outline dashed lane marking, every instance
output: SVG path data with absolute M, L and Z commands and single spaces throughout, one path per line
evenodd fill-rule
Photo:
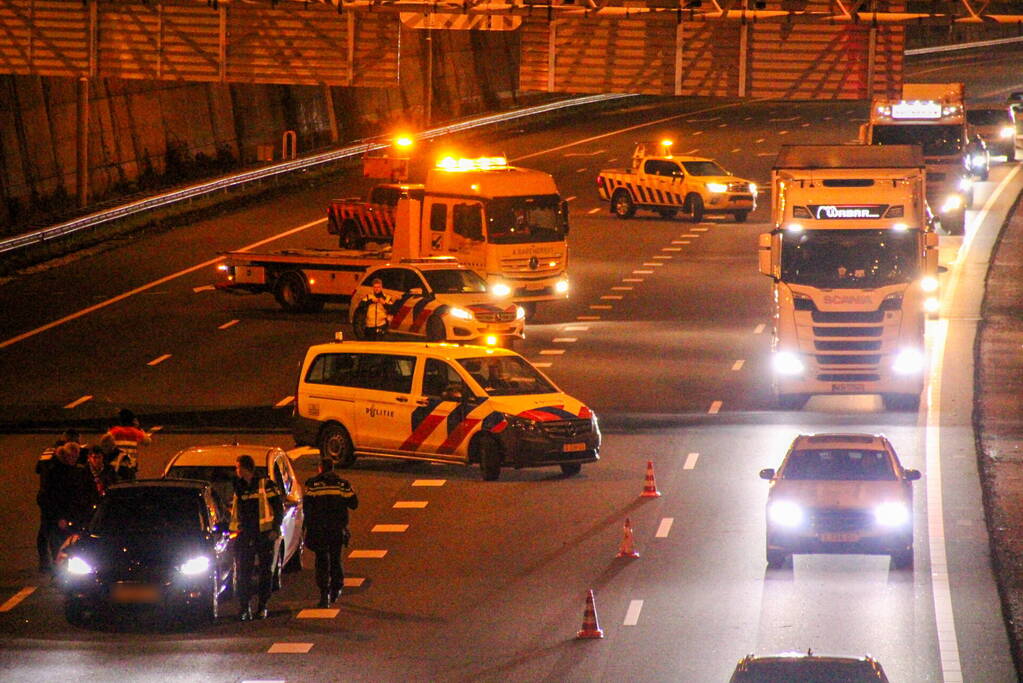
M 583 167 L 581 168 L 577 168 L 576 171 L 578 173 L 582 173 L 587 172 L 588 168 L 587 167 Z
M 617 159 L 616 157 L 612 157 L 607 160 L 608 163 L 613 163 L 617 161 Z
M 295 400 L 295 396 L 287 396 L 276 403 L 274 407 L 277 408 L 281 408 L 291 404 Z
M 396 501 L 392 507 L 398 509 L 419 509 L 426 508 L 428 504 L 428 501 Z
M 728 124 L 726 123 L 720 123 L 722 124 L 718 124 L 718 128 L 724 128 L 728 126 Z
M 563 329 L 563 331 L 587 331 L 590 329 L 589 326 L 583 325 L 566 325 Z
M 376 524 L 371 528 L 371 532 L 376 533 L 403 533 L 407 531 L 410 525 L 406 524 Z
M 3 603 L 0 607 L 0 612 L 9 612 L 37 589 L 33 586 L 27 586 L 18 591 L 18 592 Z
M 646 267 L 659 267 L 664 265 L 662 263 L 654 262 L 644 262 L 642 265 Z
M 573 337 L 559 337 L 552 340 L 553 343 L 573 343 L 577 341 L 577 338 Z
M 340 612 L 340 609 L 323 608 L 311 608 L 300 610 L 297 615 L 297 618 L 302 619 L 332 619 L 337 617 Z
M 772 122 L 789 122 L 798 120 L 801 117 L 797 116 L 786 117 L 782 118 L 770 118 L 769 121 Z
M 157 432 L 161 431 L 164 427 L 161 425 L 156 425 L 152 427 L 151 427 L 149 431 L 151 434 Z
M 588 306 L 592 310 L 612 310 L 612 305 L 592 304 Z
M 717 414 L 720 410 L 722 406 L 722 401 L 718 400 L 712 402 L 710 407 L 708 410 L 708 414 Z
M 417 479 L 412 482 L 411 486 L 434 487 L 438 487 L 442 486 L 446 483 L 446 479 Z
M 760 138 L 755 140 L 755 144 L 759 144 L 765 141 L 765 139 L 764 138 Z
M 650 270 L 644 270 L 640 269 L 638 270 L 634 270 L 633 269 L 632 274 L 653 274 L 654 271 Z
M 668 255 L 655 255 L 652 259 L 659 260 L 672 260 L 674 256 Z
M 366 579 L 363 577 L 345 577 L 343 581 L 343 586 L 347 588 L 356 588 L 361 587 L 364 583 Z
M 565 353 L 565 349 L 543 349 L 538 352 L 542 355 L 562 355 Z
M 667 252 L 680 252 L 682 251 L 681 247 L 663 247 L 660 251 Z
M 599 298 L 602 300 L 608 300 L 615 301 L 624 299 L 622 295 L 603 295 Z
M 701 233 L 709 231 L 709 227 L 694 227 L 690 229 L 690 230 L 695 233 Z
M 92 399 L 94 397 L 91 395 L 85 395 L 68 404 L 63 407 L 66 409 L 72 409 Z
M 811 124 L 809 122 L 805 122 L 801 124 L 801 127 L 809 127 Z
M 737 153 L 741 151 L 741 149 L 739 148 L 733 148 L 733 149 L 729 151 L 732 153 Z
M 691 132 L 691 136 L 695 137 L 703 134 L 703 131 L 696 131 L 692 133 Z
M 672 239 L 671 244 L 676 245 L 686 245 L 691 243 L 691 242 L 687 240 L 683 240 L 679 239 L 680 240 L 673 240 Z
M 691 239 L 701 237 L 701 235 L 696 233 L 695 232 L 695 227 L 694 229 L 690 229 L 694 231 L 694 232 L 687 233 L 680 235 L 680 238 L 687 239 Z
M 552 366 L 552 362 L 534 362 L 531 364 L 535 367 L 542 368 L 548 368 Z
M 644 278 L 623 278 L 622 282 L 642 283 L 644 280 Z
M 148 366 L 155 366 L 171 358 L 171 354 L 164 354 L 152 360 L 147 363 Z
M 776 156 L 776 152 L 761 152 L 756 154 L 757 157 L 763 157 Z M 849 141 L 850 143 L 856 141 Z
M 576 320 L 583 321 L 597 321 L 601 320 L 601 316 L 595 315 L 580 315 L 576 317 Z
M 574 196 L 571 196 L 567 197 L 565 201 L 572 201 L 576 199 L 577 197 L 573 195 Z
M 686 151 L 685 154 L 688 155 L 695 155 L 699 152 L 699 148 L 693 148 L 691 149 Z
M 611 291 L 631 291 L 635 288 L 631 286 L 613 286 Z
M 665 538 L 669 535 L 674 519 L 670 517 L 662 518 L 655 535 L 656 538 Z
M 205 285 L 192 288 L 193 293 L 198 293 L 206 291 L 211 291 L 216 289 L 213 285 Z
M 786 135 L 790 132 L 787 130 L 782 130 L 777 132 L 778 135 Z
M 683 466 L 683 470 L 691 470 L 695 468 L 697 461 L 699 457 L 699 453 L 695 452 L 690 452 L 687 456 L 686 460 Z
M 756 326 L 754 330 L 754 334 L 759 334 L 763 332 L 765 328 L 765 324 L 761 323 Z
M 739 359 L 741 360 L 736 360 L 733 364 L 732 369 L 733 371 L 737 371 L 741 370 L 744 364 L 744 360 Z
M 627 610 L 623 625 L 628 626 L 635 626 L 638 622 L 643 605 L 644 600 L 632 600 Z
M 238 318 L 227 322 L 217 327 L 220 330 L 224 330 L 229 328 L 238 323 L 239 322 Z
M 268 649 L 267 653 L 272 654 L 307 654 L 312 648 L 314 643 L 288 643 L 282 642 L 280 643 L 275 643 Z
M 351 559 L 380 559 L 386 556 L 388 550 L 352 550 L 348 556 Z
M 586 211 L 588 212 L 586 213 L 591 215 L 601 211 L 601 207 L 596 207 Z

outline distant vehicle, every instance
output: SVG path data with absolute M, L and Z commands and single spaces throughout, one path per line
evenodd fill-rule
M 227 512 L 209 483 L 189 480 L 140 480 L 111 486 L 107 491 L 86 531 L 66 550 L 67 558 L 60 579 L 65 598 L 65 613 L 69 622 L 78 624 L 104 607 L 151 607 L 185 614 L 199 620 L 210 621 L 216 619 L 221 601 L 233 591 L 233 550 Z
M 276 561 L 271 582 L 275 590 L 281 587 L 283 570 L 295 571 L 301 569 L 303 513 L 303 492 L 288 456 L 281 448 L 263 445 L 230 445 L 197 446 L 184 449 L 170 459 L 163 475 L 165 479 L 190 479 L 208 481 L 228 508 L 232 502 L 234 493 L 233 482 L 237 457 L 243 454 L 251 455 L 256 465 L 255 476 L 272 478 L 283 497 L 284 514 L 281 538 L 275 553 Z
M 817 655 L 811 651 L 804 653 L 788 653 L 760 656 L 750 654 L 739 661 L 730 679 L 730 683 L 888 683 L 888 679 L 880 663 L 868 655 L 861 657 Z
M 393 239 L 396 206 L 403 195 L 414 195 L 421 199 L 424 194 L 424 186 L 392 183 L 374 185 L 365 201 L 359 198 L 334 199 L 328 207 L 328 233 L 338 235 L 340 249 L 365 249 L 369 243 L 390 244 Z
M 1017 133 L 1016 115 L 1011 107 L 998 107 L 996 108 L 971 108 L 967 110 L 967 120 L 979 134 L 986 144 L 989 152 L 995 155 L 1004 155 L 1009 162 L 1015 161 L 1015 153 Z
M 920 471 L 903 468 L 892 445 L 885 436 L 865 434 L 811 434 L 796 436 L 778 471 L 768 468 L 760 471 L 760 477 L 771 482 L 766 509 L 766 558 L 769 568 L 780 568 L 796 553 L 889 554 L 895 568 L 909 568 L 913 562 L 913 495 L 911 482 L 920 479 Z
M 672 141 L 665 140 L 659 143 L 640 143 L 636 145 L 630 169 L 601 169 L 597 179 L 598 191 L 601 199 L 610 202 L 611 213 L 623 219 L 632 217 L 637 209 L 655 211 L 664 218 L 672 218 L 680 211 L 689 215 L 692 222 L 699 224 L 707 213 L 730 213 L 737 222 L 744 222 L 751 211 L 756 209 L 757 188 L 755 183 L 735 176 L 711 159 L 671 153 Z

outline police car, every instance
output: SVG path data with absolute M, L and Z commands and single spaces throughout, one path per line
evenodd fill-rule
M 461 464 L 479 463 L 484 480 L 498 479 L 502 467 L 559 466 L 567 476 L 579 473 L 583 464 L 597 461 L 601 437 L 596 417 L 586 405 L 563 392 L 519 354 L 500 348 L 405 342 L 337 342 L 310 347 L 302 365 L 294 408 L 293 434 L 298 445 L 318 446 L 323 456 L 334 458 L 343 468 L 352 465 L 358 455 Z
M 410 259 L 369 269 L 354 293 L 349 315 L 356 339 L 365 339 L 365 305 L 362 300 L 372 292 L 372 282 L 379 277 L 384 291 L 393 301 L 389 332 L 425 338 L 429 341 L 477 342 L 492 345 L 506 345 L 511 341 L 524 336 L 525 312 L 523 308 L 490 292 L 487 283 L 476 272 L 458 264 L 453 258 L 434 258 Z

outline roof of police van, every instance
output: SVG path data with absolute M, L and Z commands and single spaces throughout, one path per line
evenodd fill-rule
M 783 145 L 775 161 L 774 169 L 835 169 L 858 168 L 862 169 L 883 168 L 922 168 L 925 164 L 922 149 L 916 145 L 857 145 Z
M 411 342 L 379 342 L 341 341 L 312 346 L 309 351 L 317 353 L 354 353 L 422 354 L 442 358 L 457 359 L 481 357 L 486 355 L 503 356 L 516 356 L 515 352 L 504 348 L 450 343 Z

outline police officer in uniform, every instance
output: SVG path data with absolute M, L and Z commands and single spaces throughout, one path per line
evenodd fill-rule
M 381 341 L 385 339 L 391 319 L 390 308 L 394 303 L 393 299 L 383 292 L 382 279 L 374 278 L 372 282 L 372 292 L 364 296 L 360 304 L 361 312 L 364 321 L 365 337 L 368 341 Z
M 276 484 L 269 478 L 255 476 L 255 463 L 251 456 L 242 454 L 236 460 L 235 494 L 232 501 L 230 530 L 238 534 L 235 547 L 236 556 L 237 588 L 241 605 L 240 620 L 245 621 L 253 619 L 251 608 L 251 580 L 258 561 L 258 606 L 255 616 L 261 620 L 268 616 L 267 605 L 270 595 L 276 543 L 281 535 L 281 525 L 283 518 L 283 505 Z
M 322 458 L 319 467 L 319 474 L 306 481 L 303 506 L 304 518 L 305 545 L 315 553 L 316 580 L 320 593 L 319 608 L 326 608 L 338 599 L 342 591 L 344 575 L 341 560 L 342 545 L 347 545 L 348 510 L 358 508 L 358 498 L 348 481 L 339 477 L 334 470 L 334 461 L 330 458 Z

